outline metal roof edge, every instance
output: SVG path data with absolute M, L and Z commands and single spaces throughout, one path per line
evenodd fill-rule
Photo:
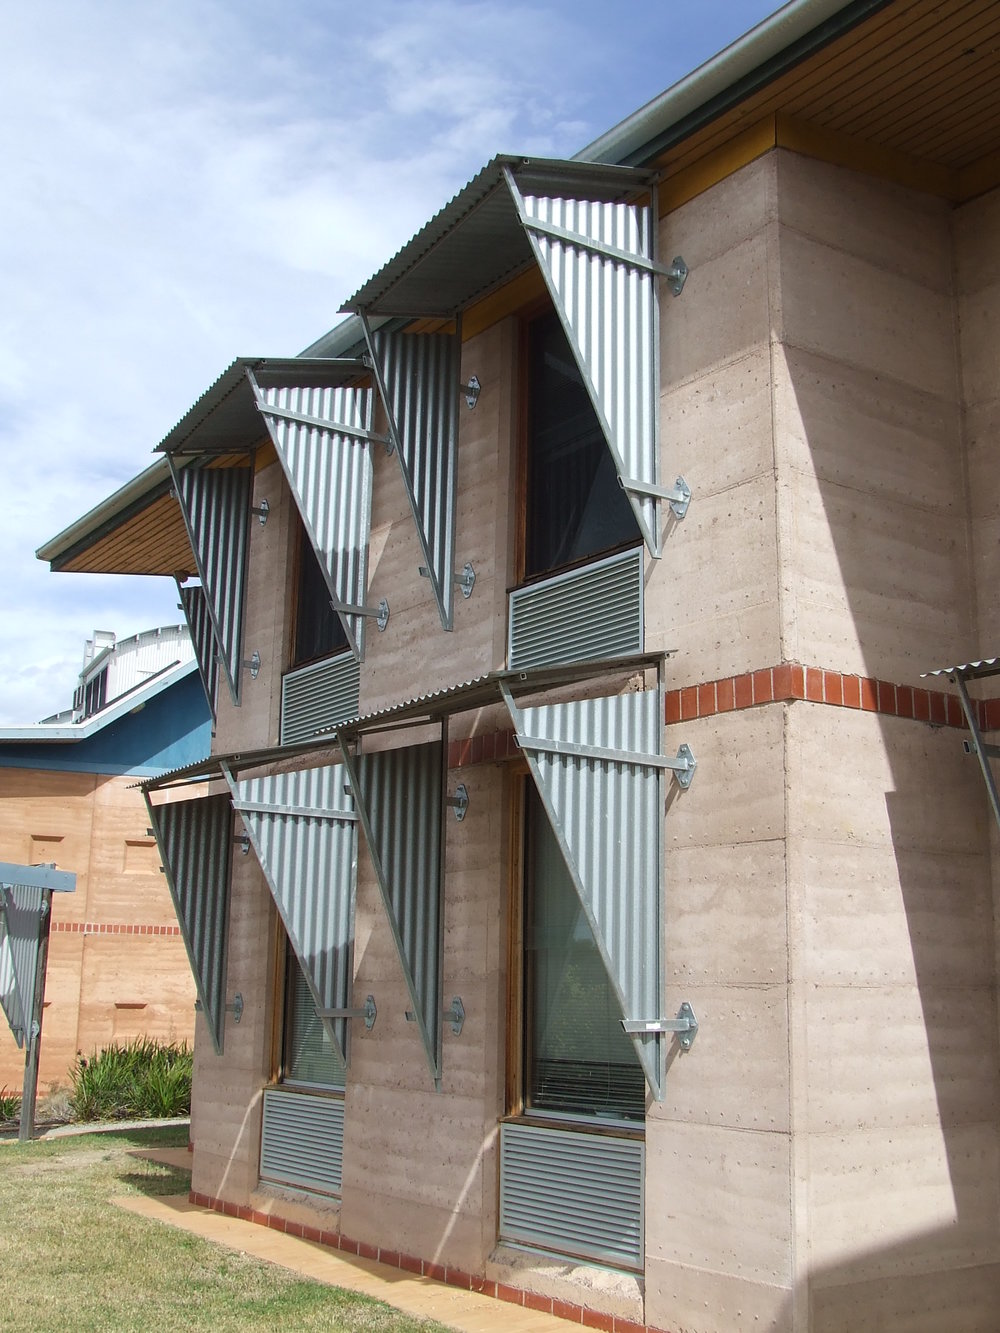
M 650 161 L 653 157 L 788 68 L 895 0 L 793 0 L 575 154 L 575 160 L 610 163 L 637 164 Z
M 66 555 L 83 540 L 92 536 L 95 530 L 146 500 L 151 493 L 170 480 L 169 468 L 165 459 L 157 458 L 152 464 L 36 550 L 36 558 L 51 563 Z
M 164 669 L 141 684 L 119 696 L 103 709 L 80 723 L 66 725 L 39 723 L 16 727 L 0 727 L 0 744 L 47 743 L 79 742 L 90 738 L 112 723 L 150 701 L 162 692 L 197 670 L 197 660 L 191 659 Z

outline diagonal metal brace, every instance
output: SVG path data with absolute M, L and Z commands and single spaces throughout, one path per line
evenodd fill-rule
M 690 488 L 683 476 L 678 476 L 673 488 L 663 487 L 635 479 L 619 478 L 619 484 L 624 491 L 666 500 L 678 521 L 686 516 L 692 495 Z
M 466 562 L 461 572 L 452 575 L 452 582 L 461 589 L 463 595 L 466 599 L 470 597 L 475 586 L 476 578 L 474 568 L 470 562 Z M 417 571 L 421 577 L 430 578 L 430 571 L 424 566 L 420 566 Z
M 377 1015 L 377 1009 L 373 995 L 369 994 L 363 1007 L 357 1008 L 342 1008 L 316 1009 L 316 1016 L 322 1019 L 347 1018 L 364 1018 L 366 1029 L 371 1030 L 374 1026 Z
M 463 1003 L 460 997 L 454 996 L 450 1009 L 443 1011 L 442 1017 L 444 1021 L 450 1023 L 452 1031 L 456 1036 L 461 1035 L 466 1015 Z M 411 1010 L 406 1010 L 404 1017 L 407 1022 L 416 1022 L 416 1013 Z
M 676 1017 L 671 1019 L 634 1020 L 621 1019 L 622 1027 L 626 1033 L 634 1034 L 677 1033 L 679 1045 L 685 1050 L 689 1050 L 697 1034 L 699 1025 L 690 1004 L 686 1001 L 681 1004 Z
M 243 1015 L 245 1005 L 242 993 L 238 992 L 234 995 L 233 1002 L 224 1006 L 224 1011 L 233 1014 L 234 1023 L 238 1025 Z M 194 1007 L 197 1012 L 202 1012 L 204 1007 L 201 1000 L 196 1000 Z
M 331 600 L 330 604 L 335 611 L 348 615 L 374 618 L 379 631 L 383 633 L 389 621 L 389 605 L 386 598 L 382 598 L 377 607 L 371 607 L 339 602 Z

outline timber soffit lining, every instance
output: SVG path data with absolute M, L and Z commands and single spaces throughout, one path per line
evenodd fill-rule
M 624 160 L 666 168 L 669 177 L 694 164 L 751 127 L 776 114 L 843 140 L 908 157 L 953 175 L 947 194 L 958 201 L 977 192 L 973 173 L 997 153 L 1000 136 L 1000 9 L 993 0 L 905 0 L 875 6 L 845 5 L 845 14 L 857 9 L 862 18 L 801 59 L 773 68 L 765 66 L 629 152 Z

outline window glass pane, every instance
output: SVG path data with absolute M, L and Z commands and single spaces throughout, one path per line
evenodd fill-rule
M 319 563 L 307 533 L 303 527 L 300 532 L 295 625 L 294 656 L 291 665 L 295 666 L 345 650 L 348 644 L 340 619 L 331 604 L 330 594 Z
M 345 1068 L 315 1011 L 315 1006 L 303 972 L 293 951 L 287 947 L 285 1017 L 282 1071 L 283 1081 L 307 1086 L 342 1089 L 345 1083 Z
M 528 456 L 525 573 L 529 577 L 641 539 L 631 506 L 617 479 L 612 457 L 557 315 L 554 311 L 532 322 L 529 328 L 528 375 Z
M 621 1028 L 622 1014 L 545 811 L 531 783 L 527 784 L 524 935 L 525 1007 L 525 1109 L 643 1121 L 645 1112 L 645 1081 L 632 1041 Z

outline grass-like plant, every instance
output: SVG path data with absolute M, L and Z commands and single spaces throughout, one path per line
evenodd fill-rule
M 75 1118 L 82 1121 L 165 1118 L 187 1115 L 190 1110 L 191 1081 L 193 1056 L 186 1044 L 170 1044 L 147 1038 L 137 1038 L 126 1044 L 113 1044 L 88 1058 L 78 1054 L 71 1076 L 72 1089 L 70 1101 Z
M 0 1090 L 0 1121 L 14 1121 L 20 1117 L 21 1094 L 10 1092 L 5 1087 Z

